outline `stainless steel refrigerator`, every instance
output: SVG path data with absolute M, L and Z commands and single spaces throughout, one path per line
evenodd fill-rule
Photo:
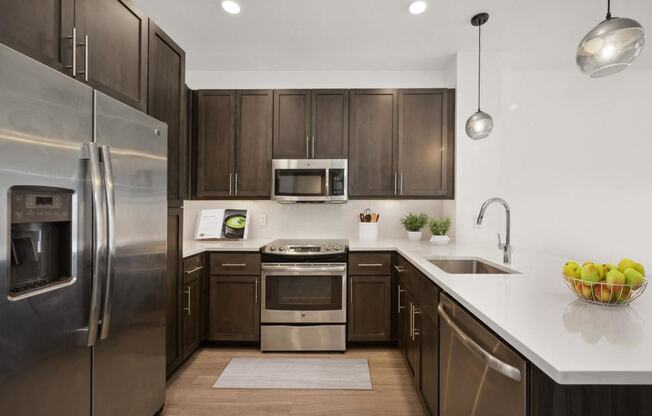
M 166 213 L 167 125 L 0 44 L 0 415 L 23 416 L 152 416 L 163 406 L 165 393 L 165 337 L 164 278 L 166 263 Z

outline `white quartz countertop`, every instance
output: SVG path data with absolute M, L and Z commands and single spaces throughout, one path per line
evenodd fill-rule
M 509 267 L 520 274 L 468 275 L 451 275 L 430 263 L 428 259 L 455 257 L 482 259 L 500 266 L 502 262 L 502 253 L 493 244 L 435 246 L 425 242 L 412 242 L 405 240 L 383 240 L 375 242 L 349 241 L 350 251 L 397 251 L 453 298 L 469 310 L 481 321 L 509 343 L 514 348 L 559 384 L 652 384 L 652 293 L 645 293 L 629 306 L 604 306 L 589 304 L 578 299 L 565 285 L 561 276 L 561 268 L 566 259 L 531 251 L 515 249 L 512 263 Z M 206 251 L 257 251 L 270 240 L 251 240 L 242 242 L 221 241 L 217 242 L 184 241 L 184 257 Z

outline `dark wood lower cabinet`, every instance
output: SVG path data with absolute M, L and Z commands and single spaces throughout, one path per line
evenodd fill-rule
M 391 341 L 391 276 L 351 276 L 349 283 L 348 336 L 348 341 Z
M 202 325 L 203 321 L 202 317 L 204 312 L 203 310 L 202 279 L 198 278 L 184 285 L 183 290 L 183 358 L 184 360 L 195 351 L 201 343 L 203 338 L 203 329 Z
M 166 289 L 166 363 L 168 375 L 182 362 L 182 324 L 181 320 L 182 300 L 182 253 L 181 238 L 183 234 L 183 208 L 168 208 L 167 237 L 167 266 L 165 287 Z
M 421 332 L 419 335 L 420 339 L 420 377 L 419 390 L 430 415 L 435 415 L 438 413 L 439 381 L 439 330 L 437 324 L 430 319 L 427 315 L 421 315 L 420 323 L 419 327 Z
M 210 285 L 209 310 L 209 328 L 208 341 L 258 341 L 260 337 L 260 276 L 211 276 Z

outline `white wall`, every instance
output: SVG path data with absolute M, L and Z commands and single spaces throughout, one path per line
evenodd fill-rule
M 494 207 L 488 216 L 501 218 L 500 222 L 486 225 L 482 230 L 473 229 L 470 215 L 474 215 L 484 199 L 493 196 L 503 196 L 512 206 L 513 242 L 518 256 L 518 247 L 527 247 L 581 260 L 612 261 L 628 256 L 652 265 L 652 71 L 633 68 L 608 78 L 591 80 L 578 72 L 570 58 L 568 70 L 513 70 L 519 56 L 492 57 L 485 66 L 483 95 L 487 111 L 494 116 L 496 127 L 492 136 L 481 142 L 473 142 L 464 135 L 463 127 L 466 117 L 473 111 L 475 76 L 469 54 L 461 53 L 458 57 L 458 122 L 457 149 L 458 165 L 456 214 L 458 218 L 457 241 L 495 241 L 495 231 L 504 232 L 502 207 Z
M 455 85 L 447 82 L 446 74 L 442 71 L 431 71 L 187 71 L 187 84 L 192 89 L 286 89 L 294 88 L 301 89 L 324 88 L 426 88 L 451 87 Z
M 197 215 L 201 209 L 218 208 L 248 209 L 251 216 L 250 239 L 301 238 L 337 238 L 358 239 L 358 214 L 367 208 L 380 214 L 379 229 L 379 237 L 387 239 L 406 238 L 406 233 L 399 221 L 401 217 L 409 212 L 423 212 L 431 216 L 441 216 L 443 212 L 443 201 L 413 200 L 352 200 L 345 204 L 300 204 L 290 205 L 269 201 L 184 201 L 184 239 L 194 239 Z M 259 226 L 259 218 L 261 214 L 267 215 L 267 226 Z M 424 228 L 424 240 L 430 237 L 430 233 Z

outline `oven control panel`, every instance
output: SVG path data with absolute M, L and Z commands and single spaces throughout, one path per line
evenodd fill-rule
M 292 256 L 309 256 L 328 255 L 346 253 L 348 249 L 348 243 L 343 240 L 322 240 L 318 241 L 300 240 L 277 240 L 261 248 L 263 253 L 272 254 L 280 254 Z

